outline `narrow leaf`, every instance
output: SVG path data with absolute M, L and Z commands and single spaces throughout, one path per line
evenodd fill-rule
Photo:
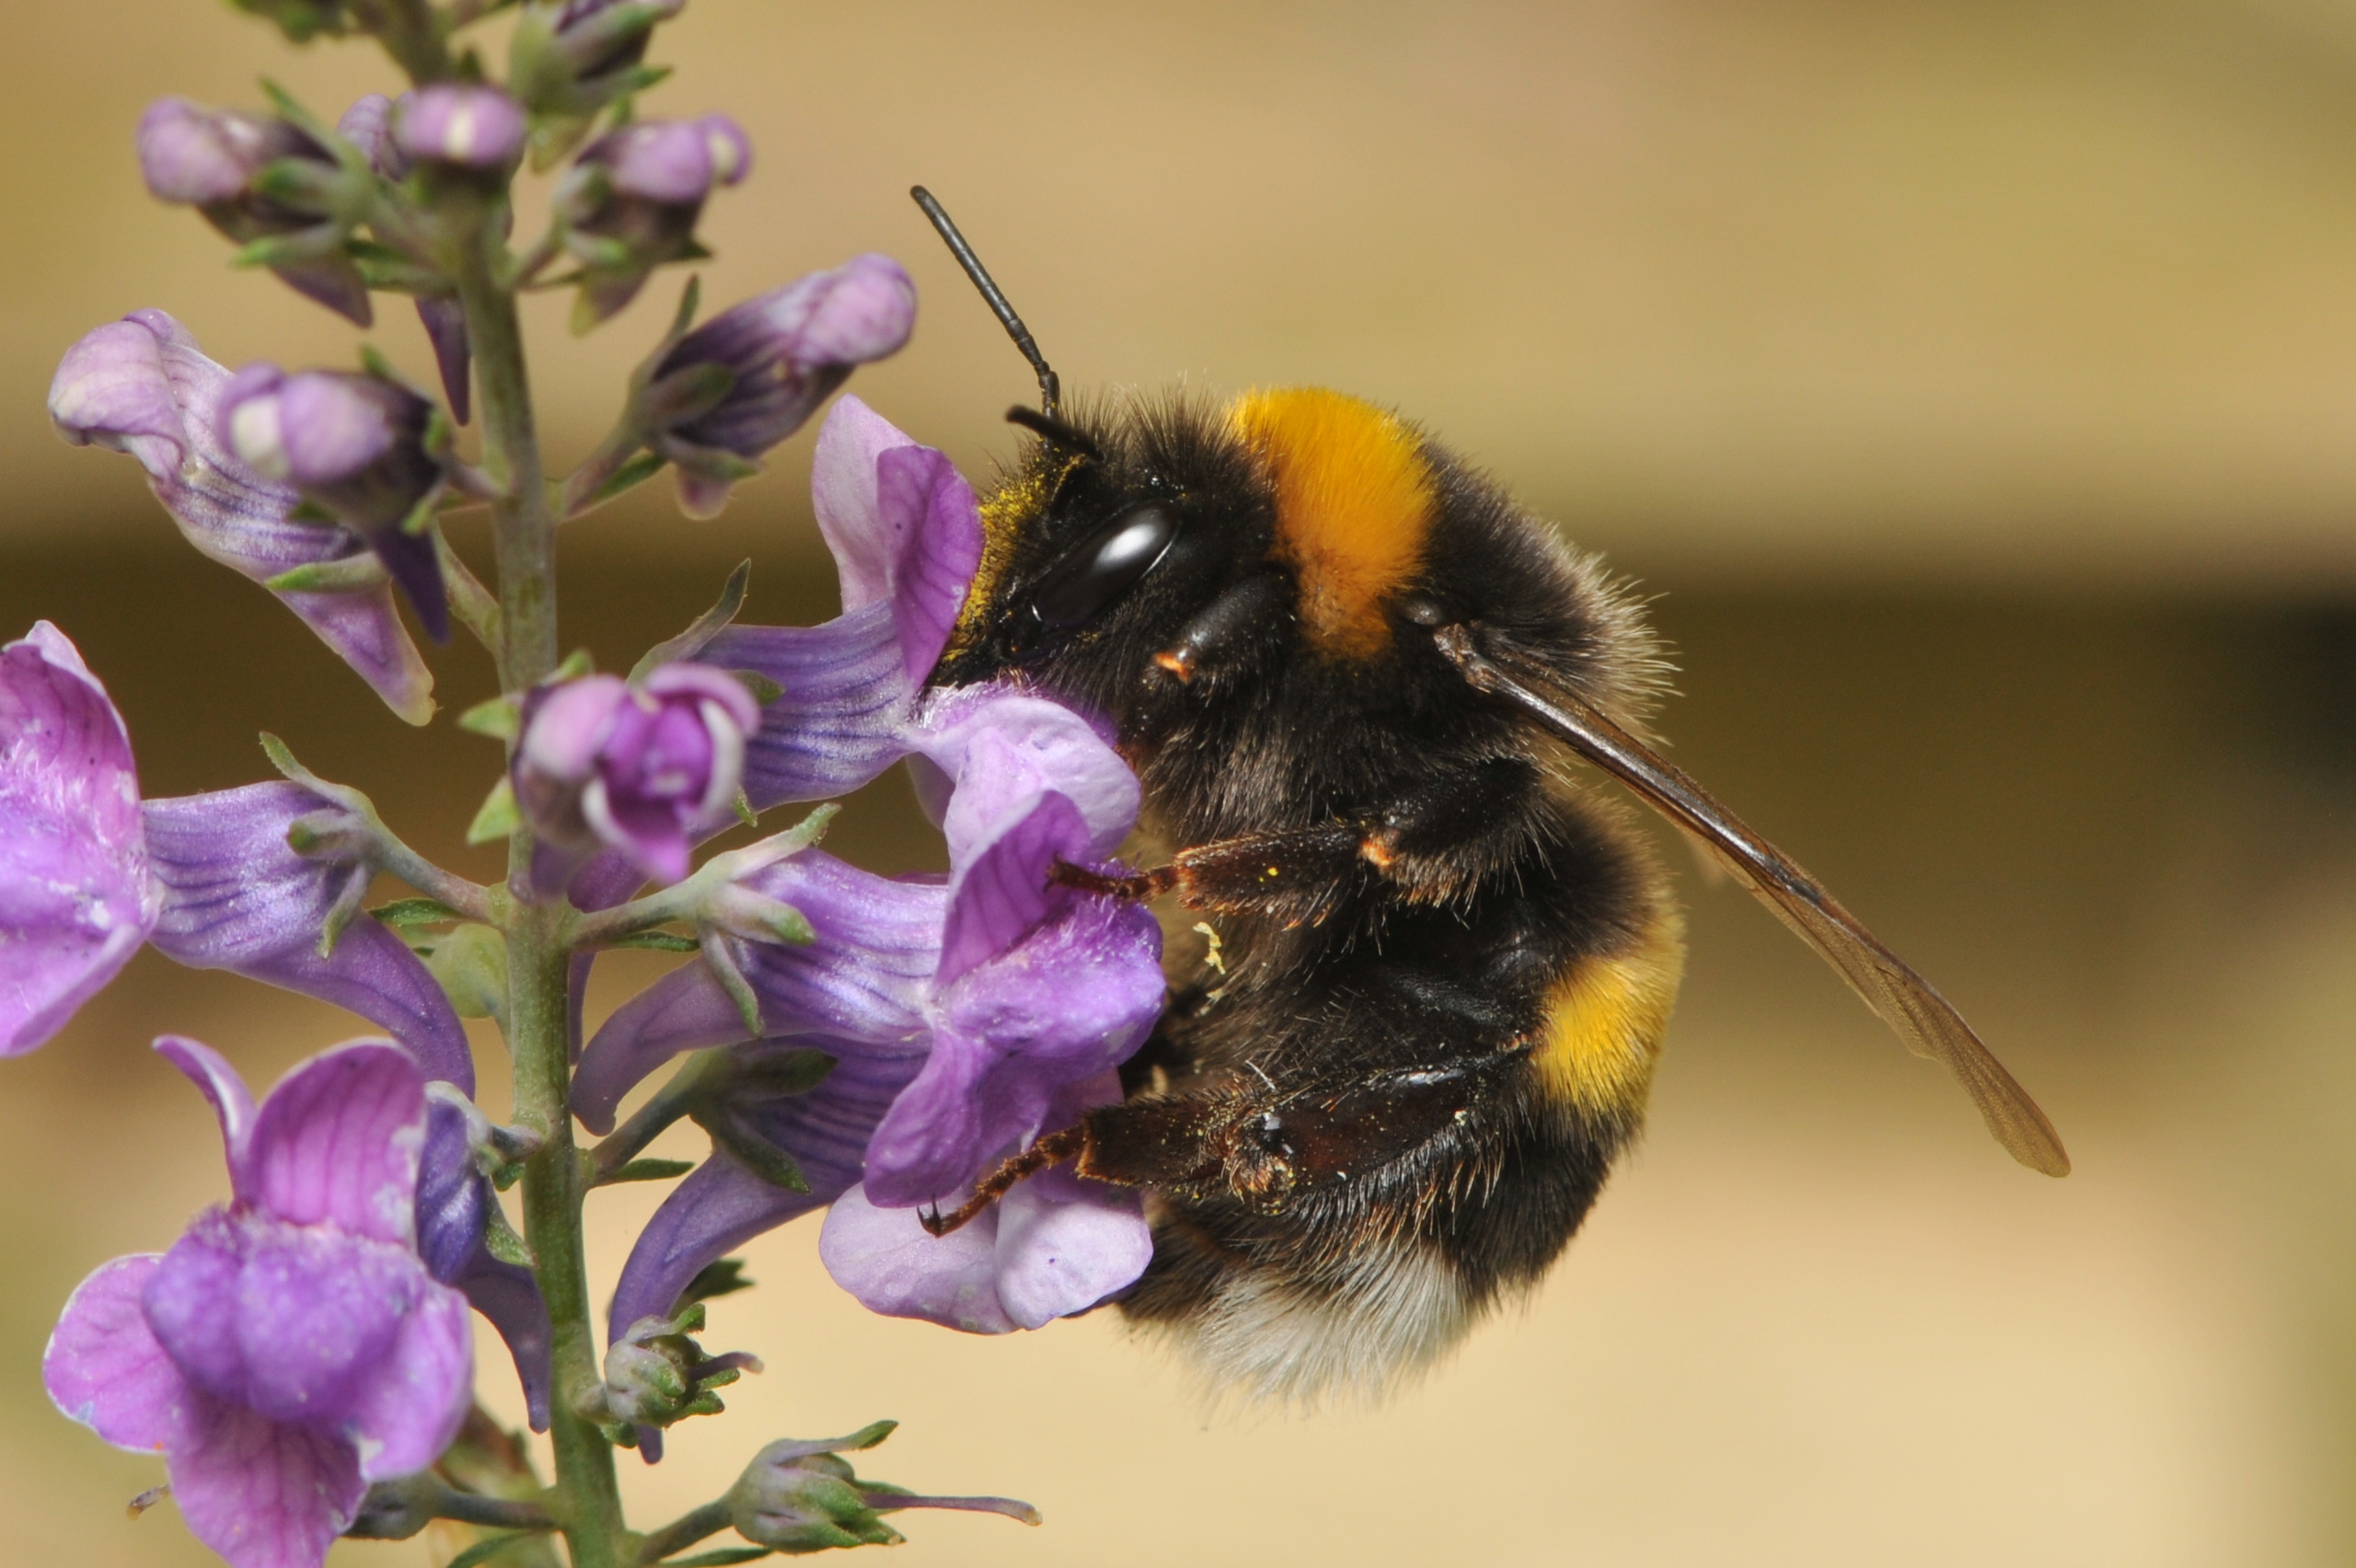
M 662 1180 L 665 1180 L 684 1175 L 694 1169 L 694 1161 L 647 1158 L 630 1160 L 604 1179 L 601 1184 Z
M 631 669 L 629 678 L 635 683 L 664 664 L 693 658 L 739 615 L 746 595 L 752 562 L 748 559 L 739 563 L 730 573 L 716 603 L 681 633 L 651 649 Z
M 506 839 L 522 827 L 522 818 L 510 779 L 502 776 L 488 795 L 468 829 L 467 841 L 471 847 Z

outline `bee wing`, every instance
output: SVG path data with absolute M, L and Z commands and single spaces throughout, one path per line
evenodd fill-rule
M 1593 707 L 1552 681 L 1519 679 L 1478 651 L 1465 628 L 1446 626 L 1435 634 L 1440 647 L 1475 688 L 1507 699 L 1537 719 L 1588 760 L 1609 773 L 1699 842 L 1781 920 L 1811 945 L 1915 1053 L 1946 1064 L 1970 1096 L 1994 1138 L 2025 1166 L 2058 1178 L 2071 1170 L 2068 1157 L 2050 1120 L 1933 985 L 1887 948 L 1802 868 L 1747 826 L 1682 771 Z

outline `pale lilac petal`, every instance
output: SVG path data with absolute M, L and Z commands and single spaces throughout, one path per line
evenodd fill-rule
M 527 130 L 524 110 L 497 88 L 479 84 L 437 83 L 403 95 L 393 106 L 393 133 L 396 146 L 411 159 L 442 162 L 475 169 L 497 169 L 512 163 L 520 156 Z
M 997 1245 L 1000 1216 L 995 1205 L 956 1231 L 937 1239 L 924 1229 L 917 1209 L 877 1207 L 856 1187 L 839 1196 L 827 1211 L 819 1240 L 819 1257 L 835 1281 L 870 1309 L 884 1315 L 922 1319 L 972 1333 L 1005 1333 L 1021 1326 L 1003 1309 L 997 1285 Z
M 554 686 L 537 701 L 518 750 L 520 767 L 556 780 L 577 784 L 589 778 L 618 713 L 629 700 L 629 683 L 610 674 L 592 674 Z
M 1109 857 L 1132 827 L 1140 803 L 1139 785 L 1105 734 L 1073 710 L 1002 681 L 929 694 L 907 744 L 942 769 L 957 786 L 941 822 L 953 864 L 960 863 L 999 832 L 1010 816 L 1027 813 L 1037 796 L 1050 790 L 1069 797 L 1088 826 L 1087 857 Z
M 1051 880 L 1057 859 L 1083 856 L 1087 831 L 1076 805 L 1067 796 L 1052 792 L 1033 798 L 1031 808 L 987 842 L 953 872 L 935 980 L 936 988 L 951 986 L 980 964 L 1013 948 L 1047 921 L 1051 914 L 1068 908 L 1079 895 Z
M 215 431 L 220 400 L 231 373 L 203 354 L 179 322 L 151 308 L 95 329 L 68 351 L 53 378 L 49 403 L 52 419 L 68 441 L 127 453 L 141 463 L 158 499 L 196 549 L 260 583 L 298 567 L 344 559 L 368 550 L 365 542 L 349 529 L 293 522 L 297 496 L 292 486 L 263 478 L 223 446 Z M 433 714 L 433 679 L 398 619 L 388 585 L 355 594 L 285 593 L 278 595 L 405 720 L 422 725 Z
M 946 890 L 938 885 L 875 877 L 823 852 L 811 849 L 746 879 L 745 886 L 798 908 L 811 924 L 815 940 L 804 945 L 734 941 L 730 949 L 760 999 L 763 1023 L 770 1037 L 824 1034 L 868 1055 L 903 1055 L 922 1051 L 923 1006 L 936 962 Z M 740 1011 L 705 965 L 698 962 L 671 972 L 615 1010 L 583 1052 L 573 1088 L 573 1112 L 594 1131 L 609 1131 L 620 1100 L 640 1081 L 678 1053 L 746 1040 Z
M 1131 903 L 1076 898 L 1068 910 L 1005 952 L 968 972 L 934 1000 L 935 1041 L 923 1070 L 885 1117 L 869 1151 L 866 1188 L 871 1200 L 885 1207 L 941 1202 L 971 1182 L 1005 1151 L 1039 1133 L 1059 1091 L 1112 1069 L 1133 1054 L 1149 1032 L 1165 1001 L 1158 925 L 1148 911 Z
M 291 1424 L 277 1423 L 235 1406 L 210 1401 L 211 1421 L 194 1440 L 171 1451 L 168 1470 L 175 1503 L 192 1533 L 233 1568 L 319 1568 L 331 1543 L 354 1518 L 366 1489 L 352 1443 Z
M 358 1444 L 363 1477 L 373 1481 L 416 1472 L 432 1465 L 455 1438 L 472 1400 L 472 1342 L 468 1299 L 456 1290 L 421 1279 L 419 1296 L 401 1320 L 398 1339 L 374 1378 L 356 1393 L 353 1412 L 342 1428 Z
M 207 1396 L 244 1403 L 251 1376 L 239 1332 L 240 1285 L 255 1224 L 273 1224 L 264 1216 L 237 1217 L 216 1206 L 201 1213 L 161 1260 L 143 1288 L 142 1308 L 156 1340 L 191 1385 Z
M 88 1276 L 69 1298 L 43 1355 L 44 1385 L 59 1411 L 117 1447 L 142 1451 L 161 1450 L 183 1442 L 192 1430 L 192 1402 L 201 1399 L 154 1337 L 141 1304 L 144 1289 L 161 1260 L 156 1253 L 115 1258 Z
M 235 1326 L 247 1373 L 242 1395 L 226 1389 L 210 1389 L 271 1418 L 344 1430 L 357 1418 L 375 1385 L 387 1376 L 398 1376 L 408 1320 L 433 1285 L 413 1254 L 406 1249 L 341 1233 L 332 1227 L 291 1225 L 251 1216 L 249 1248 L 237 1281 Z M 179 1346 L 166 1335 L 158 1294 L 151 1290 L 148 1309 L 160 1337 L 177 1353 Z
M 826 1080 L 808 1093 L 771 1101 L 749 1109 L 744 1118 L 754 1130 L 793 1155 L 812 1190 L 797 1194 L 763 1181 L 718 1150 L 675 1189 L 639 1237 L 618 1286 L 608 1317 L 613 1334 L 645 1316 L 666 1316 L 679 1294 L 701 1269 L 753 1238 L 837 1199 L 858 1181 L 862 1152 L 877 1120 L 916 1069 L 915 1058 L 865 1058 L 845 1053 Z M 790 1043 L 833 1052 L 837 1043 L 813 1037 Z
M 45 1042 L 128 962 L 156 919 L 157 902 L 140 831 L 137 782 L 127 734 L 108 697 L 62 634 L 43 621 L 27 638 L 0 648 L 0 1055 L 17 1055 Z
M 747 740 L 742 785 L 754 810 L 842 795 L 867 784 L 909 751 L 904 734 L 916 710 L 919 687 L 908 675 L 894 611 L 888 603 L 865 605 L 819 627 L 729 627 L 719 633 L 699 657 L 711 664 L 755 673 L 778 686 L 781 694 L 764 707 L 760 727 Z
M 467 1270 L 450 1283 L 463 1293 L 469 1304 L 493 1325 L 508 1347 L 526 1403 L 527 1417 L 533 1431 L 549 1429 L 552 1366 L 552 1329 L 548 1307 L 530 1269 L 491 1257 L 487 1251 L 476 1258 Z
M 1137 1281 L 1151 1260 L 1154 1246 L 1140 1192 L 1083 1180 L 1060 1168 L 1022 1182 L 999 1202 L 995 1268 L 999 1304 L 1009 1318 L 1024 1329 L 1037 1329 L 1052 1320 L 1088 1309 Z
M 142 811 L 147 855 L 164 902 L 150 940 L 166 956 L 195 968 L 222 968 L 344 1007 L 391 1032 L 433 1078 L 473 1090 L 472 1059 L 462 1024 L 444 991 L 407 945 L 368 914 L 352 918 L 328 956 L 317 951 L 326 918 L 354 881 L 371 876 L 365 866 L 296 854 L 286 843 L 294 822 L 328 809 L 328 802 L 292 782 L 272 782 L 202 795 L 148 801 Z
M 413 1245 L 413 1211 L 424 1122 L 424 1076 L 409 1054 L 387 1041 L 358 1041 L 313 1055 L 292 1069 L 261 1102 L 240 1169 L 233 1172 L 237 1196 L 264 1212 L 300 1226 L 329 1220 L 353 1234 L 407 1247 Z
M 812 482 L 815 519 L 837 565 L 843 609 L 847 613 L 889 599 L 907 537 L 895 529 L 918 520 L 905 512 L 887 519 L 879 502 L 879 459 L 890 451 L 918 448 L 918 444 L 853 394 L 839 398 L 823 424 L 814 445 Z
M 241 1163 L 256 1110 L 248 1088 L 233 1066 L 215 1050 L 189 1037 L 167 1035 L 154 1041 L 154 1049 L 191 1081 L 214 1109 L 223 1136 L 225 1163 L 234 1170 Z

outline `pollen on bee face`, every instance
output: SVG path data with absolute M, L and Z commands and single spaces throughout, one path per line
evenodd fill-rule
M 1249 392 L 1229 406 L 1227 420 L 1269 472 L 1276 491 L 1276 555 L 1292 566 L 1299 579 L 1302 624 L 1313 646 L 1331 656 L 1357 661 L 1378 653 L 1390 640 L 1383 604 L 1420 569 L 1436 504 L 1435 480 L 1416 435 L 1394 416 L 1363 400 L 1316 387 Z

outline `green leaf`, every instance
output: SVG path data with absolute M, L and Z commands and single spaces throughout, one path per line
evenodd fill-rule
M 390 579 L 379 558 L 370 551 L 298 567 L 267 580 L 263 585 L 273 593 L 363 593 L 383 586 Z
M 805 1177 L 791 1156 L 734 1119 L 723 1106 L 692 1113 L 690 1117 L 710 1136 L 712 1141 L 763 1182 L 784 1190 L 806 1194 L 810 1189 Z
M 667 465 L 668 459 L 651 451 L 641 451 L 620 466 L 595 492 L 579 504 L 578 512 L 583 512 L 609 502 L 655 476 Z
M 745 1261 L 737 1257 L 726 1257 L 708 1264 L 692 1278 L 673 1305 L 671 1314 L 675 1317 L 690 1306 L 754 1287 L 756 1282 L 744 1275 Z
M 486 1211 L 483 1239 L 486 1250 L 499 1261 L 528 1268 L 537 1268 L 537 1261 L 525 1239 L 515 1231 L 506 1218 L 503 1209 L 495 1204 L 485 1205 Z
M 643 1158 L 630 1160 L 604 1179 L 602 1184 L 669 1179 L 684 1175 L 695 1168 L 694 1161 Z
M 487 1538 L 468 1548 L 450 1560 L 445 1568 L 479 1568 L 508 1547 L 537 1535 L 544 1534 L 545 1530 L 520 1530 Z
M 685 1557 L 664 1559 L 655 1568 L 729 1568 L 733 1565 L 751 1562 L 770 1554 L 772 1549 L 757 1546 L 722 1548 Z
M 595 661 L 588 649 L 575 649 L 561 662 L 548 678 L 549 685 L 580 678 L 595 671 Z
M 766 706 L 782 695 L 785 687 L 757 672 L 749 670 L 736 670 L 730 673 L 753 695 L 757 705 Z
M 512 836 L 523 826 L 521 813 L 509 778 L 502 776 L 485 799 L 468 829 L 467 841 L 470 846 L 497 842 Z
M 681 633 L 653 647 L 632 667 L 629 677 L 634 684 L 664 664 L 693 658 L 739 615 L 746 595 L 752 564 L 748 559 L 739 563 L 730 573 L 716 602 Z

